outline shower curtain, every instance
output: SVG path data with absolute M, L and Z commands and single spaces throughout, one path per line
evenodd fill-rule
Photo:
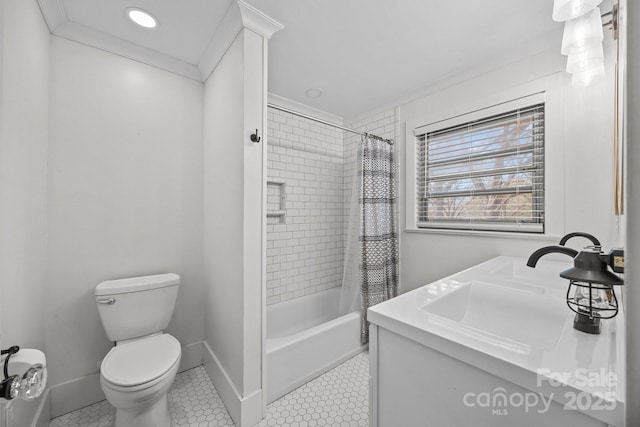
M 355 304 L 359 302 L 361 314 L 361 340 L 363 344 L 368 343 L 368 332 L 367 309 L 371 306 L 396 296 L 398 283 L 398 244 L 396 216 L 396 178 L 395 155 L 392 145 L 367 135 L 363 139 L 358 150 L 358 168 L 352 182 L 352 200 L 349 219 L 349 230 L 347 236 L 345 266 L 343 280 L 343 297 L 341 301 L 341 310 L 355 309 Z M 359 282 L 359 287 L 353 286 Z

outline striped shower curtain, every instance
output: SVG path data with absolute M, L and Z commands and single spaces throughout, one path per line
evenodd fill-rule
M 360 163 L 358 173 L 361 186 L 360 197 L 360 231 L 359 235 L 360 251 L 361 323 L 361 339 L 363 344 L 368 342 L 369 325 L 367 319 L 367 308 L 394 297 L 397 293 L 399 272 L 398 253 L 398 241 L 396 215 L 396 171 L 394 147 L 385 141 L 369 136 L 365 136 L 360 147 Z

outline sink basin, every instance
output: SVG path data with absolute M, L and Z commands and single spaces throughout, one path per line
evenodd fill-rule
M 569 313 L 564 300 L 546 295 L 540 288 L 517 288 L 476 281 L 470 281 L 454 290 L 419 307 L 419 310 L 429 315 L 431 323 L 508 349 L 522 353 L 529 353 L 533 350 L 552 350 L 556 345 L 561 335 L 563 327 Z

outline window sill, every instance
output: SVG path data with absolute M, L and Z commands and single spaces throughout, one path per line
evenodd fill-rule
M 543 234 L 508 232 L 485 231 L 467 230 L 437 229 L 428 229 L 406 228 L 403 231 L 410 234 L 425 234 L 448 235 L 474 237 L 482 237 L 501 238 L 526 240 L 547 241 L 557 243 L 561 238 L 561 236 Z

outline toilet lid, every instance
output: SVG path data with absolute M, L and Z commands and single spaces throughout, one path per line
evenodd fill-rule
M 168 334 L 162 334 L 119 345 L 111 349 L 104 359 L 101 365 L 101 373 L 107 382 L 124 387 L 136 386 L 155 380 L 170 370 L 180 357 L 181 347 L 177 339 Z

